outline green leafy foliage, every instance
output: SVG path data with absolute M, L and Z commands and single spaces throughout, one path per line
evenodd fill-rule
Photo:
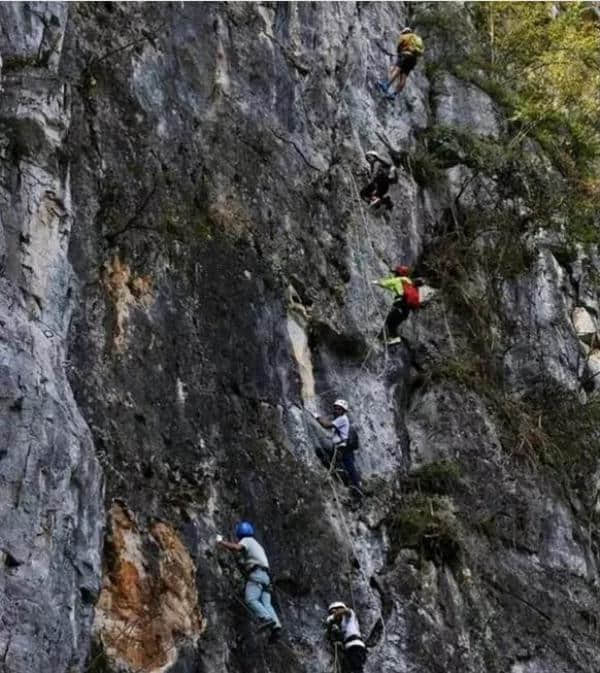
M 422 492 L 437 494 L 448 494 L 455 490 L 458 486 L 460 479 L 460 470 L 458 465 L 455 461 L 449 460 L 442 460 L 429 463 L 409 474 L 408 483 L 412 489 Z
M 530 211 L 533 225 L 559 229 L 571 243 L 596 244 L 599 240 L 598 213 L 600 209 L 600 101 L 600 24 L 589 17 L 595 16 L 586 3 L 516 2 L 475 2 L 458 7 L 453 3 L 422 4 L 415 12 L 415 22 L 428 38 L 442 45 L 451 44 L 453 49 L 443 49 L 427 66 L 427 71 L 434 79 L 440 71 L 446 70 L 483 88 L 504 108 L 509 121 L 508 136 L 498 142 L 440 127 L 432 129 L 425 144 L 432 156 L 422 165 L 446 167 L 456 160 L 479 172 L 494 176 L 498 184 L 506 186 L 505 193 L 520 198 Z M 541 149 L 552 162 L 545 166 Z
M 576 395 L 567 393 L 549 382 L 541 394 L 518 400 L 505 398 L 499 407 L 504 423 L 504 444 L 510 444 L 513 454 L 525 458 L 530 462 L 544 465 L 556 471 L 565 484 L 577 489 L 585 488 L 589 481 L 589 467 L 596 461 L 599 435 L 597 430 L 600 426 L 600 401 L 595 398 L 582 405 Z
M 474 3 L 474 14 L 482 41 L 476 62 L 479 83 L 501 99 L 509 111 L 513 127 L 519 134 L 537 139 L 566 181 L 560 191 L 543 189 L 539 202 L 558 209 L 567 225 L 569 236 L 583 243 L 598 243 L 597 214 L 600 203 L 600 191 L 598 187 L 600 143 L 600 24 L 590 20 L 589 8 L 582 2 L 559 3 L 497 2 L 493 3 Z
M 487 36 L 487 49 L 490 61 L 489 77 L 504 89 L 513 109 L 513 119 L 536 128 L 538 137 L 568 163 L 573 162 L 585 169 L 590 161 L 594 161 L 600 148 L 600 126 L 597 112 L 600 101 L 600 30 L 597 23 L 589 20 L 585 5 L 579 2 L 563 3 L 496 2 L 477 5 L 477 15 L 482 34 Z
M 425 558 L 441 563 L 451 563 L 459 557 L 461 546 L 461 537 L 460 528 L 449 499 L 443 496 L 427 496 L 414 493 L 404 497 L 395 510 L 390 513 L 386 521 L 391 543 L 388 560 L 393 562 L 401 548 L 412 548 L 420 552 Z
M 583 495 L 595 486 L 589 479 L 590 469 L 596 464 L 600 437 L 600 399 L 593 398 L 583 405 L 575 393 L 567 392 L 551 381 L 539 386 L 537 393 L 519 398 L 506 394 L 503 388 L 500 368 L 494 368 L 491 362 L 466 351 L 460 356 L 442 361 L 431 371 L 431 377 L 457 382 L 475 391 L 485 402 L 489 410 L 497 419 L 497 427 L 501 429 L 500 439 L 506 452 L 533 469 L 546 469 L 553 473 L 566 490 L 575 490 Z

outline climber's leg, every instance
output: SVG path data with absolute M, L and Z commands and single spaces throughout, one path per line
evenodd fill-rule
M 389 189 L 390 181 L 388 175 L 388 171 L 384 172 L 380 172 L 374 180 L 375 188 L 374 198 L 370 205 L 370 207 L 378 208 L 386 203 L 385 202 L 386 197 L 389 201 L 389 196 L 387 196 Z
M 390 69 L 389 79 L 387 85 L 387 93 L 391 90 L 395 83 L 397 79 L 401 73 L 400 69 L 396 63 Z
M 416 64 L 417 58 L 414 54 L 404 51 L 406 52 L 399 52 L 396 64 L 398 71 L 396 79 L 395 93 L 400 93 L 404 88 L 406 84 L 408 76 Z M 392 90 L 391 83 L 389 89 Z
M 265 608 L 261 600 L 262 595 L 264 590 L 263 577 L 266 573 L 260 570 L 254 570 L 248 577 L 245 589 L 245 600 L 248 607 L 261 624 L 270 624 L 273 620 L 272 615 Z
M 361 496 L 360 483 L 360 476 L 355 466 L 354 457 L 354 452 L 350 450 L 344 450 L 342 454 L 342 461 L 347 474 L 351 482 L 353 494 L 360 497 Z
M 400 73 L 397 79 L 397 83 L 395 89 L 395 94 L 400 93 L 404 88 L 406 84 L 407 80 L 407 76 L 404 72 L 400 72 Z
M 263 606 L 266 611 L 270 616 L 270 618 L 273 623 L 273 628 L 277 629 L 281 629 L 281 624 L 277 615 L 272 605 L 271 599 L 270 586 L 265 588 L 264 589 L 260 599 Z
M 364 647 L 358 646 L 347 648 L 344 653 L 345 655 L 346 673 L 362 673 L 366 658 L 366 651 Z
M 405 302 L 403 297 L 395 301 L 386 319 L 384 327 L 384 332 L 387 340 L 393 339 L 397 336 L 396 332 L 399 325 L 408 317 L 409 309 Z
M 376 190 L 374 182 L 371 181 L 364 187 L 360 190 L 360 198 L 368 203 L 370 203 Z

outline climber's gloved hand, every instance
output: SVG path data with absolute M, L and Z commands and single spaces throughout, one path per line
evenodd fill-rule
M 222 542 L 224 538 L 223 537 L 221 534 L 217 534 L 215 538 L 216 544 L 218 544 Z

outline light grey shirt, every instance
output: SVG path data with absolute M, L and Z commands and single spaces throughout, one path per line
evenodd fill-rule
M 344 614 L 338 623 L 341 634 L 342 640 L 345 644 L 345 648 L 354 647 L 366 647 L 362 639 L 359 623 L 354 610 L 350 609 L 348 615 Z M 327 620 L 327 624 L 336 623 L 335 615 L 331 615 Z
M 335 427 L 333 434 L 333 444 L 345 443 L 348 439 L 349 430 L 350 426 L 348 416 L 345 414 L 333 419 L 332 423 Z
M 248 570 L 257 565 L 267 569 L 270 567 L 263 547 L 252 537 L 245 537 L 240 540 L 239 544 L 244 548 L 242 561 L 244 565 Z
M 341 629 L 344 641 L 351 637 L 361 638 L 361 634 L 359 624 L 354 610 L 350 610 L 350 615 L 344 615 L 341 620 Z

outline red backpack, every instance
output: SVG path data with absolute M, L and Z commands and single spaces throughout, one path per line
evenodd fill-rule
M 407 306 L 412 309 L 419 308 L 420 306 L 420 302 L 419 289 L 411 283 L 405 282 L 403 284 L 403 288 L 405 300 Z

